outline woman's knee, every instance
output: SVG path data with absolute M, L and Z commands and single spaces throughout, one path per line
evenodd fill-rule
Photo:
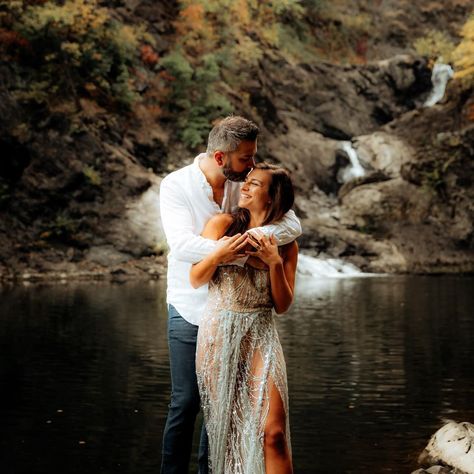
M 284 427 L 279 423 L 268 423 L 264 431 L 264 442 L 266 447 L 272 449 L 281 453 L 285 452 L 287 448 L 287 442 Z

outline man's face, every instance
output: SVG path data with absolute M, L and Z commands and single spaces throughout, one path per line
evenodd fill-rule
M 257 141 L 242 141 L 234 152 L 227 152 L 224 154 L 223 173 L 226 178 L 232 181 L 236 181 L 240 182 L 245 180 L 246 176 L 255 165 L 254 158 L 257 151 Z

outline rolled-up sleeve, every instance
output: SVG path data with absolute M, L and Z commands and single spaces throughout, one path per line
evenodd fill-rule
M 292 209 L 285 214 L 281 220 L 275 223 L 260 227 L 251 230 L 256 230 L 261 231 L 268 236 L 273 234 L 278 245 L 284 245 L 293 241 L 302 234 L 302 229 L 300 221 Z

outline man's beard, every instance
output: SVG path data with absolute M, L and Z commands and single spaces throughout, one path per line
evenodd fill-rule
M 231 165 L 227 163 L 223 167 L 222 171 L 224 175 L 228 180 L 236 182 L 243 182 L 250 171 L 251 169 L 244 170 L 244 171 L 239 173 L 234 171 L 231 166 Z

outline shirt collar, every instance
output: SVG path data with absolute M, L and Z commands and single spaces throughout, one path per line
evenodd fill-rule
M 203 189 L 209 194 L 210 191 L 210 195 L 212 199 L 213 194 L 212 192 L 212 188 L 206 178 L 200 167 L 200 162 L 206 155 L 205 153 L 201 153 L 195 157 L 193 164 L 193 171 L 197 178 L 200 186 Z

